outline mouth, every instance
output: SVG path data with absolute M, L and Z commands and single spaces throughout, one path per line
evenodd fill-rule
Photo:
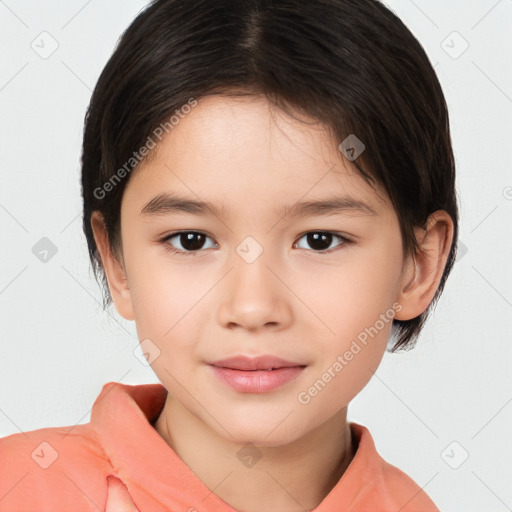
M 275 356 L 267 355 L 263 355 L 258 357 L 238 356 L 224 359 L 209 363 L 212 366 L 234 370 L 247 371 L 270 371 L 285 368 L 304 367 L 307 365 L 303 363 L 289 361 Z
M 307 365 L 302 363 L 294 362 L 272 356 L 261 356 L 256 358 L 252 358 L 244 356 L 239 356 L 208 363 L 212 368 L 214 373 L 222 382 L 238 392 L 245 393 L 264 393 L 272 391 L 296 379 L 303 371 Z

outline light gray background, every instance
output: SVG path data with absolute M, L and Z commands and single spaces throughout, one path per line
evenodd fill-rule
M 512 439 L 510 435 L 512 419 L 512 339 L 511 236 L 512 178 L 510 171 L 512 119 L 512 0 L 454 1 L 394 0 L 387 2 L 423 44 L 440 78 L 449 106 L 458 177 L 461 214 L 461 252 L 443 296 L 416 349 L 406 354 L 386 355 L 374 378 L 349 407 L 349 419 L 368 426 L 383 458 L 405 471 L 424 488 L 443 511 L 512 511 Z M 132 355 L 137 343 L 134 326 L 114 312 L 102 314 L 100 290 L 91 274 L 81 224 L 79 161 L 83 119 L 92 89 L 119 36 L 146 2 L 141 0 L 43 2 L 0 0 L 0 118 L 1 122 L 0 241 L 0 436 L 51 426 L 64 426 L 88 422 L 91 405 L 105 383 L 112 380 L 130 384 L 158 382 L 152 370 Z M 48 237 L 58 249 L 55 255 L 42 263 L 31 250 L 42 237 Z M 59 44 L 55 52 L 43 59 L 30 45 L 42 52 L 52 49 L 52 38 Z

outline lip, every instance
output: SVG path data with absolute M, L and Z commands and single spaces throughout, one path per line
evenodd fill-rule
M 225 368 L 236 370 L 252 371 L 257 370 L 269 370 L 302 366 L 307 366 L 301 363 L 288 361 L 271 355 L 263 355 L 258 357 L 238 356 L 232 357 L 216 361 L 208 364 L 216 367 Z
M 222 381 L 227 384 L 236 391 L 244 393 L 264 393 L 269 392 L 282 386 L 295 379 L 300 375 L 307 365 L 289 361 L 272 356 L 266 355 L 254 358 L 243 356 L 238 356 L 209 363 L 215 375 Z

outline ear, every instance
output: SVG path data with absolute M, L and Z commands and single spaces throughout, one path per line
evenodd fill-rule
M 451 248 L 453 237 L 453 222 L 449 214 L 441 209 L 429 215 L 425 228 L 416 228 L 415 233 L 419 248 L 415 255 L 411 255 L 406 262 L 402 276 L 397 302 L 401 303 L 402 309 L 394 316 L 398 320 L 409 320 L 418 316 L 424 312 L 431 302 L 438 288 Z
M 112 253 L 108 239 L 108 235 L 105 224 L 100 212 L 94 211 L 91 216 L 91 224 L 97 249 L 98 249 L 112 299 L 119 314 L 124 318 L 128 320 L 135 320 L 130 292 L 124 266 Z

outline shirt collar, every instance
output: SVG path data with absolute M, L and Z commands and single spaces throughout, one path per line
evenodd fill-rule
M 91 425 L 95 430 L 100 442 L 114 469 L 114 473 L 125 483 L 134 501 L 140 509 L 161 510 L 194 510 L 198 512 L 237 512 L 209 490 L 158 433 L 152 425 L 165 403 L 167 391 L 162 384 L 129 385 L 116 382 L 110 382 L 105 385 L 94 403 L 91 414 Z M 348 509 L 368 487 L 377 485 L 382 478 L 381 458 L 377 453 L 369 431 L 364 426 L 349 422 L 356 454 L 342 477 L 319 505 L 315 508 L 313 512 L 328 512 Z

